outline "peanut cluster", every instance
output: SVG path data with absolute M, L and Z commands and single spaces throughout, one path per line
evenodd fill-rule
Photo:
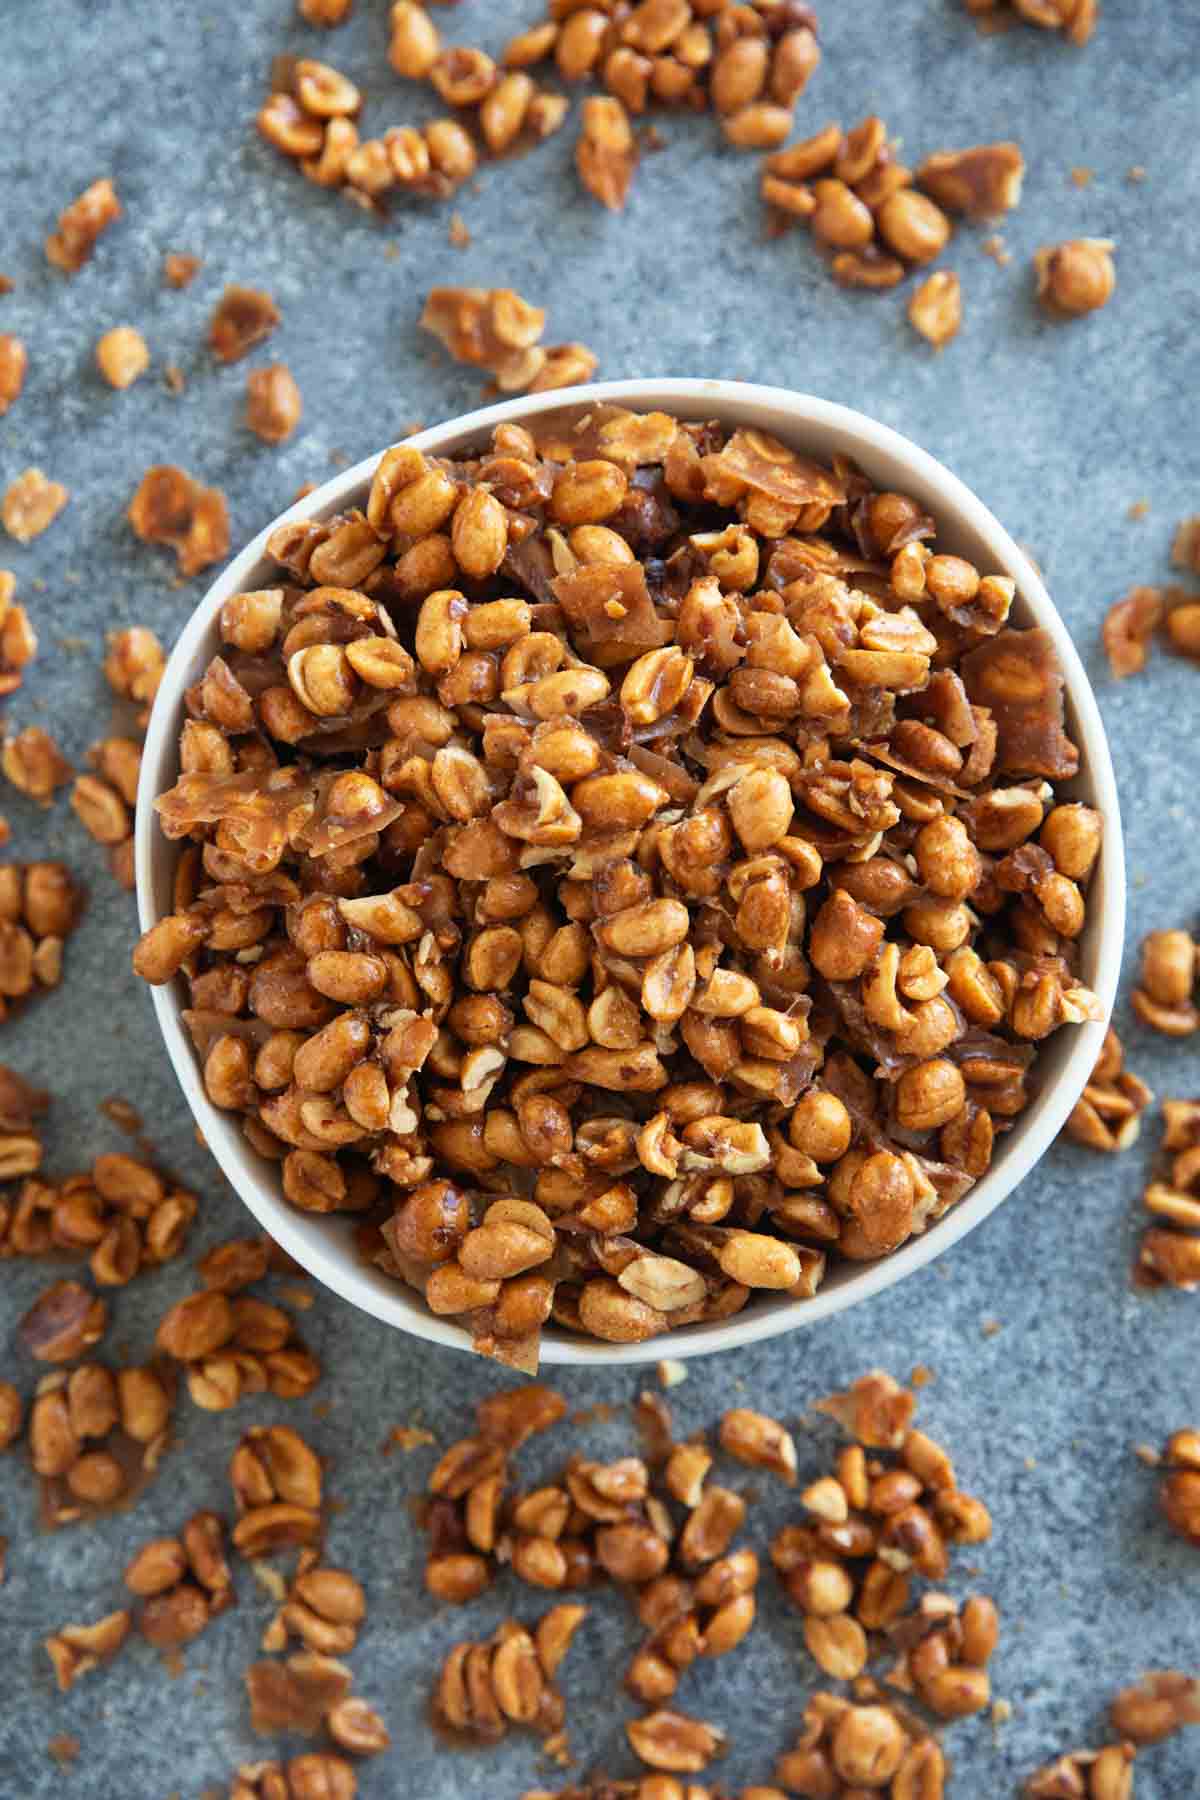
M 549 1609 L 529 1630 L 513 1620 L 505 1620 L 486 1642 L 464 1642 L 452 1647 L 443 1664 L 433 1696 L 433 1715 L 443 1728 L 477 1742 L 498 1742 L 514 1724 L 542 1734 L 553 1734 L 561 1728 L 565 1714 L 562 1699 L 552 1682 L 587 1609 L 583 1605 L 564 1603 Z
M 794 108 L 820 62 L 814 11 L 800 0 L 644 0 L 632 5 L 623 0 L 551 0 L 547 17 L 511 39 L 498 60 L 478 46 L 446 45 L 429 11 L 415 0 L 395 0 L 390 12 L 389 62 L 404 79 L 429 83 L 453 113 L 423 126 L 390 127 L 380 137 L 362 138 L 357 124 L 364 100 L 357 85 L 325 61 L 279 57 L 272 72 L 272 92 L 256 117 L 259 133 L 316 185 L 340 190 L 367 210 L 378 210 L 396 193 L 445 199 L 472 177 L 482 157 L 499 158 L 532 147 L 563 127 L 570 107 L 566 96 L 539 87 L 530 71 L 553 60 L 558 76 L 569 83 L 598 78 L 607 92 L 584 100 L 575 160 L 582 187 L 610 211 L 623 209 L 640 154 L 632 120 L 654 106 L 716 111 L 727 142 L 737 148 L 765 150 L 783 143 L 792 128 Z
M 156 1339 L 158 1351 L 185 1367 L 190 1398 L 205 1411 L 225 1411 L 243 1398 L 269 1391 L 279 1398 L 299 1398 L 310 1393 L 322 1374 L 319 1363 L 297 1335 L 294 1320 L 285 1308 L 244 1291 L 270 1272 L 295 1266 L 265 1237 L 233 1240 L 214 1246 L 197 1265 L 204 1287 L 175 1304 L 160 1321 Z
M 197 1196 L 177 1186 L 150 1165 L 121 1152 L 97 1155 L 90 1169 L 52 1184 L 36 1176 L 23 1182 L 14 1200 L 0 1199 L 0 1256 L 86 1255 L 93 1279 L 102 1286 L 124 1286 L 146 1269 L 160 1266 L 181 1254 L 198 1207 Z
M 1167 1470 L 1160 1491 L 1160 1503 L 1163 1514 L 1171 1528 L 1192 1545 L 1200 1550 L 1200 1430 L 1185 1428 L 1172 1434 L 1165 1447 L 1162 1460 Z M 1200 1719 L 1200 1682 L 1193 1688 L 1193 1709 Z
M 781 223 L 805 218 L 816 241 L 830 253 L 832 278 L 845 287 L 880 290 L 896 287 L 912 269 L 929 265 L 940 255 L 951 237 L 951 214 L 982 220 L 1007 212 L 1019 202 L 1025 159 L 1015 143 L 1005 142 L 931 154 L 914 171 L 899 160 L 883 119 L 870 114 L 848 131 L 831 121 L 821 131 L 764 159 L 761 195 Z M 938 346 L 957 331 L 961 303 L 954 277 L 926 286 L 912 323 Z
M 546 319 L 545 310 L 531 304 L 511 289 L 495 289 L 437 287 L 430 291 L 421 315 L 420 325 L 435 336 L 457 361 L 491 371 L 500 392 L 547 391 L 590 381 L 598 367 L 595 355 L 582 344 L 541 345 Z
M 487 152 L 497 156 L 524 144 L 526 148 L 553 134 L 564 122 L 568 104 L 562 96 L 540 91 L 523 71 L 501 78 L 491 58 L 479 50 L 461 49 L 439 53 L 433 24 L 420 6 L 397 6 L 393 54 L 415 63 L 414 31 L 432 34 L 433 50 L 428 71 L 440 95 L 455 112 L 423 126 L 391 127 L 378 138 L 361 138 L 356 122 L 364 100 L 357 86 L 329 64 L 312 59 L 277 58 L 272 70 L 272 91 L 256 117 L 259 133 L 316 185 L 341 191 L 368 210 L 378 211 L 395 191 L 423 198 L 446 199 L 476 173 L 482 146 L 463 121 L 470 107 Z
M 41 1484 L 41 1515 L 53 1527 L 73 1524 L 134 1495 L 153 1476 L 168 1445 L 174 1395 L 169 1375 L 155 1364 L 134 1365 L 113 1371 L 101 1363 L 83 1362 L 69 1372 L 55 1370 L 40 1382 L 29 1412 L 28 1431 L 30 1463 Z
M 200 1635 L 210 1621 L 234 1604 L 232 1578 L 224 1553 L 225 1527 L 222 1518 L 212 1511 L 194 1513 L 177 1537 L 152 1539 L 141 1547 L 124 1570 L 124 1582 L 129 1591 L 143 1601 L 137 1625 L 145 1641 L 164 1651 L 178 1649 Z
M 883 1649 L 900 1655 L 887 1677 L 891 1686 L 916 1695 L 942 1718 L 965 1717 L 983 1710 L 991 1698 L 986 1666 L 997 1642 L 999 1623 L 995 1604 L 985 1596 L 971 1596 L 961 1608 L 950 1596 L 933 1590 L 913 1604 L 913 1580 L 945 1580 L 953 1543 L 979 1544 L 991 1536 L 991 1518 L 982 1502 L 958 1488 L 952 1463 L 944 1448 L 911 1426 L 913 1397 L 879 1370 L 822 1403 L 858 1441 L 838 1454 L 836 1472 L 813 1483 L 800 1495 L 810 1521 L 782 1528 L 771 1545 L 771 1557 L 789 1599 L 804 1615 L 805 1645 L 825 1675 L 855 1681 Z
M 1116 1032 L 1110 1027 L 1088 1083 L 1067 1121 L 1066 1135 L 1086 1147 L 1104 1152 L 1118 1152 L 1130 1147 L 1139 1137 L 1142 1115 L 1154 1099 L 1153 1093 L 1139 1077 L 1125 1067 L 1123 1046 Z
M 308 1752 L 292 1758 L 285 1764 L 275 1759 L 240 1765 L 229 1791 L 229 1800 L 352 1800 L 357 1791 L 357 1778 L 353 1764 L 344 1758 L 325 1752 Z
M 886 1793 L 890 1800 L 940 1800 L 948 1774 L 947 1763 L 937 1740 L 919 1718 L 880 1697 L 859 1703 L 828 1692 L 818 1692 L 808 1701 L 796 1745 L 776 1762 L 775 1780 L 786 1793 L 828 1800 L 852 1800 L 865 1793 Z
M 1167 1099 L 1162 1104 L 1164 1131 L 1161 1148 L 1169 1163 L 1164 1177 L 1151 1180 L 1143 1191 L 1143 1205 L 1154 1221 L 1143 1235 L 1138 1258 L 1138 1278 L 1150 1285 L 1166 1284 L 1192 1290 L 1200 1286 L 1200 1100 Z
M 1109 1722 L 1121 1741 L 1098 1750 L 1079 1750 L 1065 1754 L 1031 1775 L 1023 1791 L 1030 1800 L 1130 1800 L 1134 1792 L 1134 1759 L 1140 1750 L 1162 1741 L 1187 1725 L 1200 1724 L 1200 1680 L 1180 1671 L 1162 1670 L 1149 1672 L 1139 1684 L 1119 1691 L 1109 1706 Z
M 140 940 L 133 966 L 153 983 L 187 975 L 191 1029 L 213 1104 L 241 1114 L 254 1149 L 280 1162 L 283 1192 L 301 1211 L 359 1214 L 361 1253 L 470 1327 L 478 1349 L 531 1370 L 544 1321 L 620 1343 L 738 1312 L 756 1290 L 810 1297 L 832 1260 L 882 1257 L 941 1218 L 989 1167 L 994 1141 L 1026 1107 L 1036 1046 L 1062 1024 L 1100 1016 L 1077 957 L 1103 821 L 1053 788 L 1079 768 L 1063 719 L 1062 680 L 1047 634 L 1008 624 L 1015 584 L 934 547 L 935 522 L 906 495 L 878 491 L 844 458 L 823 466 L 765 434 L 608 407 L 530 430 L 504 425 L 480 454 L 451 462 L 400 444 L 381 458 L 363 511 L 280 527 L 269 541 L 281 585 L 232 597 L 220 614 L 221 651 L 188 694 L 178 784 L 157 801 L 162 830 L 184 845 L 173 909 Z
M 1200 606 L 1194 588 L 1172 584 L 1165 587 L 1137 585 L 1108 609 L 1102 627 L 1102 639 L 1112 673 L 1118 680 L 1141 672 L 1146 666 L 1156 636 L 1160 635 L 1173 653 L 1193 661 L 1200 658 Z M 1194 573 L 1192 542 L 1200 543 L 1200 534 L 1193 529 L 1197 521 L 1187 521 L 1180 529 L 1173 546 L 1173 561 Z
M 1081 47 L 1089 42 L 1099 18 L 1099 0 L 962 0 L 967 10 L 982 30 L 1001 30 L 1020 21 L 1044 30 L 1059 32 L 1074 46 Z

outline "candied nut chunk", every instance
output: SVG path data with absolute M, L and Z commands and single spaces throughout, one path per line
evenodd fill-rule
M 948 550 L 923 505 L 761 431 L 606 405 L 554 410 L 444 458 L 402 439 L 381 456 L 358 508 L 277 528 L 266 552 L 279 573 L 225 602 L 219 651 L 188 690 L 178 782 L 156 802 L 160 825 L 182 852 L 173 898 L 133 953 L 143 979 L 179 983 L 207 1092 L 272 1162 L 287 1203 L 314 1215 L 351 1215 L 361 1255 L 466 1330 L 478 1351 L 528 1376 L 545 1327 L 628 1344 L 764 1304 L 804 1304 L 844 1262 L 876 1260 L 930 1229 L 966 1195 L 1034 1094 L 1040 1045 L 1057 1029 L 1100 1016 L 1081 977 L 1103 818 L 1055 790 L 1079 770 L 1051 638 L 1010 624 L 1015 582 Z M 429 1591 L 456 1602 L 483 1590 L 497 1544 L 522 1578 L 552 1588 L 573 1582 L 577 1556 L 554 1497 L 510 1529 L 499 1483 L 429 1559 Z M 510 289 L 433 288 L 423 321 L 456 358 L 517 386 L 543 382 L 544 311 Z M 229 1406 L 262 1372 L 237 1357 L 283 1357 L 286 1383 L 314 1378 L 302 1347 L 241 1345 L 225 1329 L 185 1359 L 198 1404 Z M 888 146 L 881 120 L 829 131 L 796 168 L 858 198 Z M 122 830 L 136 762 L 116 738 L 97 747 L 77 795 L 97 828 Z M 693 1470 L 678 1480 L 696 1502 L 683 1547 L 695 1568 L 726 1555 L 736 1507 Z M 160 646 L 140 631 L 114 640 L 106 667 L 117 689 L 146 703 L 162 674 Z M 728 1448 L 788 1478 L 795 1446 L 769 1417 L 736 1408 Z M 912 1398 L 879 1378 L 846 1403 L 875 1448 L 906 1430 Z M 586 1555 L 646 1581 L 667 1537 L 649 1514 Z M 160 470 L 139 505 L 171 541 L 187 525 L 188 478 Z M 889 213 L 910 262 L 943 230 L 937 204 L 909 200 Z M 929 1564 L 964 1520 L 905 1523 Z M 1139 1110 L 1135 1086 L 1114 1079 L 1096 1133 Z M 854 1662 L 858 1639 L 839 1625 L 823 1633 L 831 1657 Z M 648 1646 L 638 1679 L 653 1706 L 665 1681 Z M 713 1626 L 715 1645 L 748 1626 L 745 1607 Z M 912 184 L 871 196 L 876 213 Z
M 940 349 L 957 335 L 961 327 L 962 315 L 961 285 L 958 276 L 950 271 L 934 271 L 914 292 L 908 304 L 908 317 L 915 330 L 936 349 Z
M 176 553 L 180 574 L 192 577 L 227 554 L 229 546 L 228 512 L 224 495 L 218 488 L 207 488 L 177 466 L 158 465 L 148 469 L 126 512 L 136 535 L 145 542 L 170 546 Z
M 273 331 L 280 321 L 281 315 L 271 295 L 262 290 L 234 285 L 226 287 L 209 323 L 208 344 L 220 362 L 231 363 L 239 360 Z
M 510 289 L 434 288 L 428 294 L 420 320 L 422 328 L 434 334 L 457 361 L 491 370 L 502 392 L 546 391 L 588 380 L 595 371 L 596 359 L 585 346 L 576 344 L 546 347 L 541 344 L 547 314 Z
M 90 259 L 98 239 L 111 224 L 122 216 L 122 209 L 111 178 L 105 177 L 92 183 L 59 216 L 57 230 L 46 239 L 44 247 L 47 260 L 67 274 L 77 273 Z
M 246 392 L 246 420 L 248 428 L 267 443 L 280 443 L 287 439 L 299 423 L 302 410 L 301 394 L 294 377 L 286 364 L 278 363 L 265 369 L 252 371 L 247 377 Z
M 926 158 L 915 170 L 915 183 L 947 211 L 976 220 L 987 220 L 1014 209 L 1020 200 L 1025 164 L 1019 146 L 1012 142 L 1001 142 L 957 151 L 938 152 Z
M 0 500 L 0 520 L 8 534 L 23 544 L 27 544 L 47 530 L 69 501 L 69 491 L 60 483 L 50 479 L 37 467 L 29 467 L 11 483 Z

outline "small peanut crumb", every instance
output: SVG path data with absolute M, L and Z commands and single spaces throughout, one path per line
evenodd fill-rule
M 167 364 L 163 371 L 164 384 L 172 395 L 177 396 L 184 392 L 186 385 L 186 379 L 182 370 L 176 364 Z
M 1140 1443 L 1133 1446 L 1133 1452 L 1137 1459 L 1145 1466 L 1155 1468 L 1161 1466 L 1162 1458 L 1161 1453 L 1151 1445 L 1144 1443 Z
M 988 1317 L 981 1320 L 981 1332 L 984 1337 L 990 1338 L 999 1334 L 1003 1328 L 1002 1322 L 994 1317 Z
M 981 248 L 985 254 L 992 258 L 1000 268 L 1007 268 L 1012 261 L 1011 254 L 1007 249 L 1003 237 L 999 234 L 993 234 L 982 241 Z
M 134 327 L 118 326 L 104 334 L 97 343 L 95 354 L 98 368 L 105 381 L 115 389 L 122 390 L 132 385 L 149 367 L 150 353 L 143 337 Z
M 7 532 L 21 543 L 27 543 L 44 532 L 67 504 L 69 493 L 65 486 L 48 478 L 39 468 L 31 467 L 18 476 L 8 488 L 0 505 L 0 520 Z
M 935 1378 L 934 1371 L 924 1364 L 918 1364 L 912 1369 L 909 1380 L 909 1385 L 914 1388 L 921 1389 L 931 1384 Z
M 169 252 L 164 256 L 163 269 L 163 277 L 166 285 L 177 290 L 183 289 L 190 285 L 202 266 L 202 259 L 194 255 L 176 252 Z
M 1139 184 L 1145 181 L 1147 177 L 1147 172 L 1144 166 L 1135 164 L 1128 169 L 1126 179 L 1133 184 Z
M 681 1384 L 688 1379 L 687 1365 L 676 1359 L 662 1359 L 657 1366 L 657 1372 L 660 1385 L 665 1389 L 670 1389 Z
M 1089 186 L 1094 176 L 1094 170 L 1086 166 L 1076 166 L 1071 169 L 1070 176 L 1072 184 L 1077 188 L 1083 189 Z
M 1144 498 L 1138 500 L 1131 504 L 1128 510 L 1128 516 L 1131 520 L 1139 521 L 1149 515 L 1150 509 L 1150 502 Z
M 385 1449 L 397 1448 L 406 1454 L 436 1442 L 434 1434 L 422 1426 L 411 1425 L 392 1428 Z
M 454 212 L 449 219 L 448 238 L 452 247 L 463 249 L 468 248 L 472 241 L 471 233 L 460 213 Z

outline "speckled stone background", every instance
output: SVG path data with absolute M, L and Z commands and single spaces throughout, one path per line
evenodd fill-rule
M 275 51 L 326 55 L 367 87 L 369 128 L 429 114 L 429 102 L 389 74 L 384 0 L 359 0 L 352 23 L 328 36 L 297 23 L 289 0 L 48 0 L 4 7 L 0 116 L 5 120 L 0 269 L 16 281 L 0 320 L 29 343 L 28 387 L 0 427 L 0 484 L 33 462 L 70 486 L 70 509 L 31 548 L 0 542 L 41 633 L 42 653 L 8 720 L 47 723 L 77 760 L 110 721 L 99 662 L 106 629 L 144 621 L 172 640 L 203 588 L 173 585 L 169 558 L 134 541 L 123 512 L 146 464 L 174 460 L 228 491 L 235 546 L 336 463 L 478 402 L 476 376 L 446 363 L 415 330 L 423 292 L 434 282 L 508 283 L 550 307 L 549 341 L 580 338 L 599 351 L 602 374 L 735 375 L 803 388 L 859 406 L 913 436 L 971 483 L 1039 560 L 1097 683 L 1122 783 L 1131 889 L 1130 944 L 1150 927 L 1197 920 L 1197 672 L 1160 654 L 1144 678 L 1115 686 L 1097 647 L 1103 610 L 1132 583 L 1164 580 L 1173 523 L 1200 508 L 1197 390 L 1200 22 L 1193 8 L 1110 1 L 1092 46 L 1081 53 L 1033 30 L 982 40 L 952 0 L 823 6 L 825 61 L 800 106 L 799 131 L 879 111 L 914 160 L 932 149 L 1015 135 L 1030 162 L 1023 205 L 1002 227 L 1012 263 L 1000 269 L 973 228 L 958 232 L 946 260 L 962 275 L 967 319 L 958 342 L 936 357 L 909 332 L 900 296 L 848 296 L 831 284 L 804 232 L 770 242 L 757 203 L 755 159 L 721 150 L 712 120 L 664 119 L 665 150 L 644 160 L 627 214 L 610 218 L 575 189 L 569 129 L 532 157 L 487 170 L 458 203 L 473 236 L 465 252 L 447 243 L 448 208 L 401 207 L 383 227 L 299 178 L 250 128 Z M 972 1721 L 949 1732 L 957 1795 L 993 1800 L 1053 1751 L 1098 1739 L 1107 1695 L 1145 1669 L 1200 1662 L 1200 1561 L 1157 1520 L 1154 1479 L 1130 1450 L 1196 1418 L 1200 1301 L 1185 1295 L 1134 1296 L 1128 1283 L 1140 1185 L 1159 1133 L 1152 1123 L 1137 1150 L 1112 1162 L 1060 1147 L 983 1229 L 901 1288 L 821 1329 L 699 1364 L 672 1397 L 684 1433 L 738 1401 L 799 1421 L 812 1400 L 873 1364 L 934 1370 L 920 1413 L 994 1511 L 997 1532 L 976 1563 L 1007 1620 L 993 1675 L 1012 1722 Z M 227 1455 L 249 1422 L 288 1418 L 330 1459 L 331 1555 L 364 1578 L 370 1617 L 351 1660 L 359 1690 L 382 1706 L 395 1746 L 359 1776 L 367 1800 L 509 1800 L 548 1772 L 523 1736 L 480 1758 L 440 1752 L 423 1716 L 432 1671 L 452 1641 L 545 1602 L 505 1579 L 465 1614 L 436 1609 L 420 1588 L 421 1545 L 408 1510 L 435 1453 L 380 1456 L 391 1426 L 423 1419 L 444 1443 L 469 1429 L 472 1403 L 507 1378 L 491 1367 L 399 1337 L 319 1294 L 301 1329 L 327 1370 L 315 1402 L 251 1404 L 217 1418 L 180 1404 L 178 1448 L 136 1511 L 89 1530 L 37 1536 L 33 1485 L 20 1451 L 0 1465 L 0 1529 L 12 1540 L 1 1604 L 0 1794 L 195 1799 L 270 1747 L 251 1736 L 240 1678 L 269 1612 L 265 1595 L 240 1571 L 239 1606 L 193 1646 L 175 1680 L 144 1644 L 60 1698 L 39 1641 L 58 1622 L 95 1617 L 121 1601 L 120 1571 L 134 1547 L 203 1506 L 227 1507 Z M 92 898 L 60 991 L 4 1029 L 3 1059 L 55 1092 L 49 1168 L 64 1173 L 124 1141 L 96 1109 L 114 1092 L 137 1103 L 159 1152 L 204 1198 L 187 1258 L 114 1297 L 109 1353 L 144 1355 L 163 1310 L 189 1289 L 194 1255 L 249 1223 L 197 1142 L 127 959 L 135 912 L 62 800 L 46 814 L 6 793 L 15 857 L 62 855 L 85 875 Z M 687 1676 L 681 1704 L 732 1729 L 728 1785 L 765 1780 L 818 1676 L 767 1580 L 759 1626 L 740 1653 Z M 250 363 L 287 359 L 305 394 L 304 425 L 282 450 L 262 446 L 241 422 L 246 366 L 216 368 L 203 345 L 206 317 L 227 280 L 269 287 L 284 323 Z M 623 1601 L 601 1592 L 564 1675 L 572 1742 L 583 1766 L 631 1774 L 620 1675 L 634 1638 Z M 1116 239 L 1119 288 L 1103 314 L 1061 328 L 1032 307 L 1030 256 L 1041 242 L 1087 233 Z M 127 214 L 73 281 L 47 267 L 39 247 L 62 204 L 102 173 L 114 176 Z M 1197 1092 L 1197 1053 L 1135 1028 L 1121 1002 L 1131 1064 L 1162 1094 Z M 140 326 L 154 352 L 151 374 L 123 395 L 104 387 L 91 360 L 96 337 L 123 321 Z M 1138 1795 L 1167 1800 L 1200 1794 L 1196 1733 L 1139 1761 Z M 471 0 L 440 18 L 456 36 L 495 47 L 539 10 L 528 0 Z M 10 1263 L 3 1270 L 4 1372 L 29 1393 L 37 1376 L 12 1334 L 48 1271 Z M 564 1378 L 573 1406 L 628 1403 L 640 1381 L 630 1372 Z M 758 1479 L 752 1536 L 759 1544 L 796 1506 L 786 1492 Z M 188 292 L 166 291 L 159 270 L 170 248 L 205 258 Z M 579 1439 L 604 1456 L 627 1442 L 622 1412 Z M 816 1472 L 829 1438 L 800 1423 L 802 1469 Z M 60 1771 L 46 1747 L 61 1732 L 79 1737 L 80 1761 Z M 562 1454 L 561 1439 L 525 1459 L 531 1471 Z M 178 399 L 163 384 L 169 362 L 188 378 Z

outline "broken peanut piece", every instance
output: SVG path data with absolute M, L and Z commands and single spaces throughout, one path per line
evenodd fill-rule
M 908 316 L 912 325 L 935 349 L 939 349 L 954 338 L 961 327 L 962 313 L 961 288 L 958 276 L 951 271 L 934 271 L 914 292 L 908 304 Z
M 210 320 L 208 335 L 209 346 L 220 362 L 229 363 L 239 360 L 269 335 L 280 321 L 281 315 L 271 296 L 264 291 L 230 284 L 225 290 Z
M 4 416 L 23 390 L 27 368 L 27 352 L 24 342 L 13 334 L 3 333 L 0 337 L 0 417 Z
M 68 502 L 69 492 L 62 484 L 50 479 L 37 467 L 27 469 L 11 483 L 0 501 L 0 520 L 8 534 L 24 545 L 46 531 Z
M 126 326 L 114 328 L 102 336 L 96 346 L 95 356 L 98 368 L 105 381 L 113 388 L 122 390 L 132 385 L 149 366 L 150 354 L 144 339 L 136 329 Z
M 128 1636 L 131 1626 L 131 1614 L 126 1610 L 118 1610 L 88 1626 L 72 1624 L 62 1625 L 59 1630 L 43 1642 L 52 1664 L 60 1693 L 70 1692 L 76 1681 L 116 1655 Z
M 284 442 L 295 429 L 301 419 L 302 401 L 299 387 L 287 364 L 277 363 L 267 368 L 253 371 L 247 376 L 246 393 L 247 399 L 246 422 L 250 430 L 264 441 L 272 444 Z
M 1119 680 L 1144 669 L 1153 638 L 1164 617 L 1163 591 L 1157 587 L 1138 586 L 1109 608 L 1102 627 L 1102 638 L 1112 674 Z
M 105 177 L 93 183 L 68 206 L 59 217 L 57 230 L 46 239 L 44 247 L 47 260 L 69 275 L 78 272 L 91 257 L 98 237 L 123 214 L 111 178 Z

